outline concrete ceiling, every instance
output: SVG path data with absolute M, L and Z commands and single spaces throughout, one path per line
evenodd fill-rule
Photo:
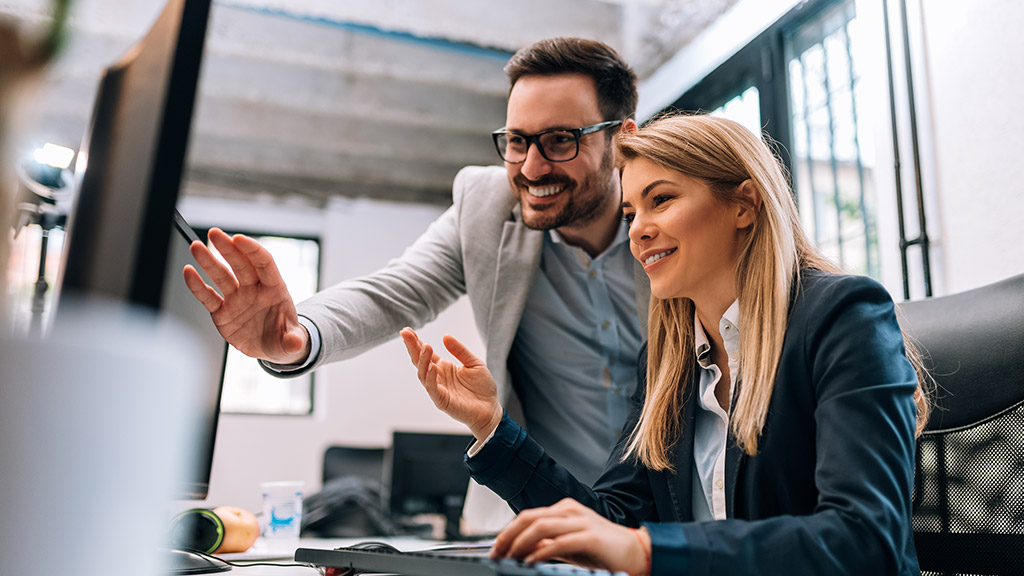
M 503 124 L 507 87 L 502 67 L 512 51 L 539 38 L 562 35 L 596 38 L 615 46 L 643 77 L 651 73 L 737 0 L 522 0 L 518 2 L 467 0 L 382 0 L 374 2 L 323 0 L 215 0 L 206 47 L 185 184 L 185 194 L 323 203 L 332 195 L 367 196 L 389 200 L 448 204 L 452 177 L 463 165 L 496 163 L 489 133 Z M 159 0 L 79 0 L 73 4 L 71 43 L 53 68 L 35 106 L 32 141 L 51 141 L 77 148 L 88 121 L 100 72 L 143 35 L 163 3 Z M 40 21 L 48 6 L 46 0 L 0 0 L 0 16 L 19 18 L 29 24 Z

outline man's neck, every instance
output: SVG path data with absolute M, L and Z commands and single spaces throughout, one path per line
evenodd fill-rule
M 587 252 L 593 258 L 604 252 L 611 244 L 614 239 L 621 224 L 621 211 L 617 203 L 609 202 L 597 217 L 583 224 L 571 224 L 556 229 L 566 242 Z

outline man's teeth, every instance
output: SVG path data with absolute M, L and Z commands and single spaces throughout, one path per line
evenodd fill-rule
M 676 249 L 670 249 L 657 254 L 655 254 L 649 257 L 644 261 L 644 265 L 648 266 L 666 256 L 674 252 Z
M 551 186 L 538 188 L 530 187 L 528 189 L 529 193 L 533 196 L 538 197 L 546 197 L 557 193 L 562 190 L 562 186 Z

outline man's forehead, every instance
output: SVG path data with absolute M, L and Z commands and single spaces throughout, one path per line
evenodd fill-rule
M 597 96 L 592 79 L 582 74 L 565 74 L 553 76 L 526 76 L 518 80 L 509 95 L 506 119 L 506 126 L 511 129 L 534 132 L 555 128 L 579 128 L 602 120 L 597 101 Z

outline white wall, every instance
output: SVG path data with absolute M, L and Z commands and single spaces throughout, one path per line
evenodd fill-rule
M 298 417 L 223 414 L 218 432 L 210 494 L 205 504 L 212 506 L 228 504 L 258 511 L 261 503 L 257 485 L 260 481 L 294 479 L 305 481 L 309 492 L 319 489 L 323 453 L 329 445 L 389 446 L 392 430 L 433 431 L 465 433 L 465 428 L 434 408 L 416 378 L 403 346 L 396 340 L 354 359 L 325 366 L 315 373 L 314 415 Z M 182 213 L 194 226 L 222 226 L 284 234 L 320 235 L 322 254 L 321 287 L 325 287 L 349 277 L 371 272 L 400 254 L 442 211 L 439 207 L 380 202 L 368 200 L 337 200 L 324 209 L 268 203 L 240 203 L 188 197 L 181 206 Z M 483 355 L 483 347 L 475 328 L 467 300 L 463 298 L 420 333 L 437 345 L 444 333 L 454 334 Z
M 919 0 L 925 62 L 918 88 L 924 91 L 930 113 L 924 120 L 932 125 L 931 152 L 935 163 L 930 174 L 937 204 L 928 215 L 930 232 L 939 240 L 944 255 L 941 281 L 947 293 L 962 291 L 1024 272 L 1024 121 L 1019 97 L 1024 91 L 1024 34 L 1024 3 L 1014 0 L 990 0 L 974 2 Z

